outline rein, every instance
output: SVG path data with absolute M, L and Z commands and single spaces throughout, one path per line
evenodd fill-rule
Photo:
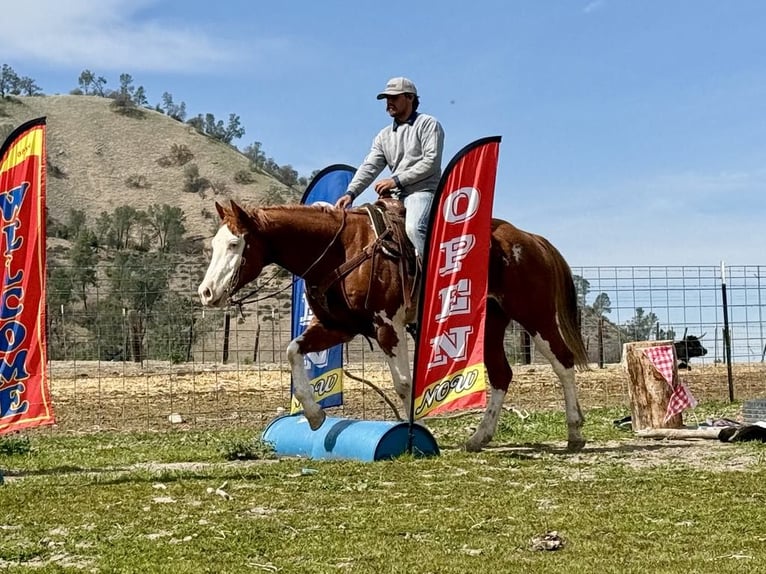
M 342 212 L 341 224 L 332 239 L 323 251 L 308 267 L 304 272 L 299 275 L 295 276 L 289 284 L 275 292 L 260 297 L 252 298 L 266 287 L 278 274 L 280 270 L 276 270 L 266 282 L 259 286 L 251 290 L 243 296 L 237 299 L 230 298 L 230 304 L 236 306 L 241 314 L 243 305 L 254 303 L 270 298 L 291 288 L 296 282 L 298 277 L 305 277 L 327 254 L 331 248 L 338 239 L 346 224 L 346 212 L 345 208 Z M 246 259 L 241 258 L 240 265 L 236 273 L 232 278 L 232 284 L 238 278 L 240 270 Z

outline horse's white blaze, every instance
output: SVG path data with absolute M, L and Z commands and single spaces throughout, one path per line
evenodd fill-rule
M 302 339 L 302 335 L 291 341 L 287 348 L 287 355 L 288 361 L 291 367 L 293 387 L 293 392 L 296 398 L 301 404 L 304 410 L 304 414 L 309 421 L 317 424 L 312 424 L 312 429 L 321 422 L 321 408 L 314 398 L 314 390 L 307 375 L 304 362 L 304 357 L 299 351 L 299 344 Z
M 228 226 L 222 225 L 212 240 L 212 256 L 204 278 L 198 289 L 199 296 L 203 305 L 214 305 L 222 302 L 227 294 L 230 285 L 239 268 L 245 245 L 244 238 L 236 235 L 229 230 Z
M 489 400 L 483 417 L 477 429 L 467 442 L 466 446 L 466 450 L 471 451 L 478 451 L 492 439 L 496 430 L 506 393 L 506 391 L 491 387 Z
M 551 349 L 549 343 L 538 334 L 534 334 L 533 338 L 536 347 L 550 362 L 554 371 L 558 377 L 563 389 L 565 404 L 565 408 L 568 430 L 568 438 L 570 443 L 574 442 L 577 443 L 584 442 L 580 430 L 583 423 L 583 419 L 577 397 L 577 391 L 575 383 L 575 367 L 567 368 L 561 363 L 560 363 Z
M 399 341 L 392 350 L 391 356 L 385 354 L 385 358 L 390 370 L 395 391 L 403 403 L 406 418 L 408 419 L 411 399 L 412 385 L 412 372 L 410 366 L 407 336 L 405 325 L 406 311 L 403 306 L 398 309 L 393 318 L 389 319 L 386 313 L 377 313 L 375 316 L 392 327 Z

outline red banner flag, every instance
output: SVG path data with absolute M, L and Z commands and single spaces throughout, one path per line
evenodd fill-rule
M 46 332 L 45 169 L 45 144 L 46 118 L 38 118 L 22 125 L 11 134 L 0 148 L 0 207 L 2 214 L 0 244 L 5 263 L 2 278 L 2 293 L 0 297 L 0 433 L 13 431 L 54 422 L 47 375 Z
M 424 257 L 424 278 L 420 297 L 418 338 L 415 353 L 412 418 L 417 419 L 430 415 L 458 409 L 482 407 L 486 404 L 486 373 L 484 361 L 484 334 L 492 210 L 500 136 L 477 140 L 462 149 L 451 161 L 443 173 L 432 207 L 431 220 Z

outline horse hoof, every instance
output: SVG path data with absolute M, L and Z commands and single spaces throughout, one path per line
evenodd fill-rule
M 316 417 L 309 418 L 307 417 L 311 430 L 314 431 L 318 430 L 326 420 L 326 413 L 323 411 L 321 409 Z
M 465 445 L 465 450 L 468 452 L 481 452 L 483 448 L 489 441 L 487 440 L 485 441 L 469 439 Z
M 578 452 L 582 450 L 585 446 L 586 442 L 584 439 L 579 439 L 575 440 L 569 440 L 567 444 L 567 452 Z

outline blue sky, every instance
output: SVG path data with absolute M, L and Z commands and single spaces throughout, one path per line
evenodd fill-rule
M 154 105 L 166 91 L 186 104 L 188 116 L 209 112 L 225 122 L 231 112 L 238 115 L 247 133 L 236 143 L 240 148 L 259 140 L 268 156 L 307 175 L 332 163 L 359 164 L 376 132 L 389 120 L 376 95 L 390 76 L 407 75 L 418 85 L 422 110 L 439 118 L 446 132 L 444 166 L 461 147 L 482 136 L 502 135 L 494 214 L 551 240 L 573 266 L 763 264 L 766 237 L 766 4 L 758 0 L 569 0 L 400 2 L 326 1 L 283 2 L 171 0 L 36 0 L 3 6 L 0 61 L 33 78 L 45 93 L 69 93 L 84 68 L 108 79 L 107 87 L 118 87 L 120 73 L 129 73 Z

